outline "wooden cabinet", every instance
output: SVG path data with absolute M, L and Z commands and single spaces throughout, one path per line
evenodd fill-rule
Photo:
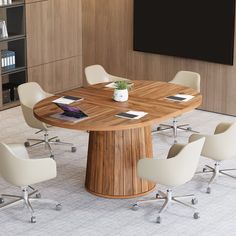
M 25 22 L 25 5 L 24 0 L 13 0 L 11 4 L 0 5 L 0 13 L 1 25 L 3 21 L 6 23 L 7 35 L 0 35 L 0 55 L 1 59 L 0 82 L 0 110 L 15 106 L 19 104 L 17 90 L 17 86 L 27 81 L 27 72 L 26 45 Z M 1 27 L 1 34 L 3 31 Z
M 82 85 L 82 43 L 81 0 L 48 0 L 40 1 L 26 0 L 26 23 L 27 45 L 28 71 L 29 81 L 36 81 L 46 90 L 52 92 L 56 92 L 80 86 Z
M 53 25 L 52 6 L 52 2 L 50 1 L 35 2 L 37 3 L 26 4 L 26 25 L 27 45 L 27 49 L 28 67 L 36 66 L 54 61 L 53 51 L 54 52 L 53 46 L 54 44 L 53 35 Z
M 82 68 L 82 58 L 78 56 L 76 57 L 72 57 L 68 59 L 61 60 L 33 67 L 28 68 L 28 79 L 31 83 L 33 81 L 39 83 L 43 88 L 45 90 L 52 93 L 61 91 L 74 88 L 80 86 L 82 83 L 82 79 L 81 81 L 82 75 L 81 76 Z

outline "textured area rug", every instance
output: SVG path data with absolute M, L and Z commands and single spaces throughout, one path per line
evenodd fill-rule
M 195 193 L 199 201 L 197 206 L 200 213 L 200 219 L 194 221 L 192 210 L 176 204 L 172 205 L 162 216 L 162 224 L 155 223 L 157 212 L 162 203 L 148 204 L 135 211 L 130 210 L 130 205 L 139 199 L 144 199 L 155 196 L 155 191 L 144 197 L 133 199 L 107 199 L 95 196 L 87 192 L 84 187 L 88 144 L 88 133 L 78 131 L 53 128 L 50 134 L 59 136 L 62 141 L 73 142 L 77 148 L 77 153 L 71 153 L 69 148 L 65 146 L 54 146 L 55 157 L 58 174 L 55 179 L 33 186 L 40 190 L 43 198 L 54 199 L 62 203 L 63 207 L 62 211 L 56 211 L 53 205 L 33 203 L 37 220 L 36 224 L 29 223 L 30 215 L 26 207 L 20 204 L 0 211 L 0 235 L 44 235 L 79 235 L 83 236 L 116 235 L 139 236 L 152 235 L 192 235 L 236 235 L 236 181 L 228 177 L 221 176 L 213 186 L 211 195 L 205 193 L 210 174 L 196 174 L 192 181 L 174 190 L 177 195 Z M 19 106 L 18 107 L 0 112 L 0 141 L 7 143 L 24 143 L 27 137 L 41 137 L 42 134 L 33 135 L 36 130 L 31 129 L 25 123 Z M 196 110 L 180 117 L 179 123 L 190 123 L 192 128 L 203 133 L 213 133 L 216 124 L 222 121 L 236 121 L 234 117 Z M 154 158 L 165 158 L 170 147 L 173 143 L 172 133 L 170 129 L 153 135 Z M 41 146 L 28 149 L 31 158 L 40 158 L 49 157 L 49 153 Z M 20 194 L 20 189 L 12 186 L 0 179 L 0 193 Z M 190 132 L 180 131 L 178 135 L 178 142 L 183 143 L 187 142 Z M 202 157 L 198 168 L 199 172 L 205 164 L 213 165 L 214 162 Z M 236 159 L 222 163 L 224 167 L 236 167 Z M 166 191 L 165 186 L 157 186 L 161 190 Z

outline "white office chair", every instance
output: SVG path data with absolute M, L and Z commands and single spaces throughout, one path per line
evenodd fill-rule
M 189 195 L 181 196 L 172 196 L 172 188 L 182 185 L 191 180 L 196 170 L 199 160 L 200 155 L 204 142 L 205 138 L 201 139 L 186 145 L 174 144 L 171 148 L 168 155 L 167 159 L 162 159 L 160 160 L 147 158 L 139 160 L 137 170 L 138 168 L 138 176 L 144 179 L 155 182 L 163 185 L 168 186 L 166 193 L 160 191 L 156 194 L 156 198 L 148 200 L 141 200 L 137 202 L 133 205 L 133 209 L 137 210 L 140 205 L 146 203 L 157 201 L 164 200 L 164 204 L 159 211 L 157 219 L 157 223 L 161 223 L 161 215 L 166 208 L 173 202 L 177 202 L 184 206 L 190 207 L 195 211 L 193 215 L 194 219 L 199 219 L 199 213 L 197 212 L 195 207 L 179 200 L 181 198 L 192 197 L 192 204 L 196 204 L 197 200 L 193 194 Z
M 37 129 L 40 130 L 36 132 L 36 134 L 43 131 L 44 133 L 44 139 L 28 139 L 26 143 L 25 141 L 25 146 L 27 147 L 31 147 L 40 144 L 45 144 L 45 146 L 49 149 L 51 158 L 55 158 L 50 144 L 59 144 L 68 145 L 72 146 L 71 149 L 72 152 L 76 152 L 76 147 L 74 147 L 72 143 L 60 142 L 60 141 L 57 136 L 50 138 L 48 136 L 49 127 L 44 123 L 35 118 L 34 114 L 33 113 L 33 108 L 36 103 L 43 99 L 52 95 L 42 90 L 42 89 L 38 83 L 34 82 L 27 82 L 29 83 L 25 83 L 18 86 L 18 92 L 22 110 L 24 118 L 26 122 L 31 128 Z M 30 140 L 31 141 L 37 142 L 33 144 L 30 144 Z
M 168 82 L 171 83 L 181 85 L 192 88 L 199 92 L 200 92 L 200 76 L 198 73 L 189 71 L 179 71 L 171 81 Z M 190 127 L 184 128 L 190 124 L 186 124 L 178 125 L 177 123 L 177 119 L 175 116 L 173 119 L 172 125 L 160 124 L 160 125 L 157 129 L 157 131 L 163 131 L 168 129 L 172 129 L 173 131 L 174 141 L 177 142 L 177 130 L 179 129 L 198 133 L 197 131 L 191 130 L 193 129 Z
M 29 210 L 31 214 L 31 223 L 36 223 L 36 218 L 32 207 L 30 201 L 42 201 L 51 203 L 55 204 L 57 210 L 61 210 L 62 207 L 61 204 L 56 201 L 47 199 L 41 199 L 41 196 L 39 192 L 30 186 L 31 185 L 55 178 L 57 173 L 56 168 L 56 164 L 54 160 L 50 158 L 34 159 L 30 159 L 27 152 L 26 148 L 22 145 L 16 144 L 11 144 L 7 145 L 3 143 L 0 143 L 0 174 L 3 179 L 9 183 L 13 185 L 21 188 L 22 192 L 21 196 L 5 194 L 1 194 L 0 203 L 0 209 L 3 209 L 12 205 L 23 201 Z M 4 199 L 7 197 L 13 198 L 14 200 L 8 203 L 4 203 Z M 32 198 L 30 197 L 36 193 L 36 198 Z M 33 190 L 30 192 L 29 190 Z
M 228 169 L 220 169 L 220 163 L 225 160 L 236 158 L 236 122 L 233 123 L 221 123 L 217 126 L 213 135 L 192 134 L 188 140 L 193 141 L 198 139 L 204 137 L 206 138 L 205 143 L 203 147 L 201 155 L 205 157 L 209 158 L 215 161 L 214 169 L 208 165 L 204 168 L 203 167 L 203 172 L 212 172 L 213 174 L 208 184 L 206 193 L 211 193 L 211 186 L 217 179 L 220 173 L 221 174 L 234 178 L 236 177 L 226 172 L 236 170 L 232 168 Z
M 127 80 L 127 79 L 121 77 L 115 76 L 112 75 L 107 73 L 104 68 L 100 65 L 92 65 L 85 68 L 85 73 L 87 82 L 89 85 L 93 85 L 99 83 L 112 82 L 116 81 Z

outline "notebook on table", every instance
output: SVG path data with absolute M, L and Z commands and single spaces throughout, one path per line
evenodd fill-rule
M 182 102 L 186 102 L 192 99 L 194 96 L 185 94 L 175 94 L 177 95 L 167 96 L 166 99 L 176 101 Z
M 82 100 L 84 99 L 80 97 L 70 96 L 65 96 L 61 97 L 52 101 L 56 104 L 70 104 L 74 102 L 77 102 Z
M 66 104 L 54 103 L 63 110 L 63 114 L 62 112 L 61 115 L 70 117 L 79 118 L 79 119 L 84 118 L 89 116 L 82 111 L 82 110 L 77 107 L 70 106 Z

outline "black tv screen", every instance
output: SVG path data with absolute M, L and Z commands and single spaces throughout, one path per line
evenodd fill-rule
M 219 63 L 233 65 L 234 46 L 235 0 L 134 0 L 134 50 L 139 51 L 196 59 Z

